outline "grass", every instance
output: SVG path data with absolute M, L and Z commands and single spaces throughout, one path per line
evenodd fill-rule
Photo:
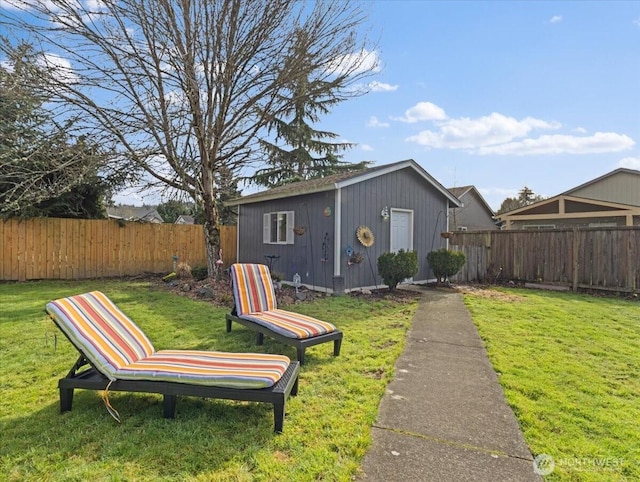
M 231 334 L 225 332 L 224 315 L 228 310 L 157 289 L 144 282 L 102 281 L 77 282 L 41 282 L 0 284 L 0 450 L 0 470 L 3 480 L 149 480 L 238 481 L 319 480 L 352 480 L 370 443 L 370 430 L 387 383 L 392 379 L 394 364 L 402 349 L 417 302 L 370 301 L 348 297 L 324 299 L 290 308 L 335 322 L 345 334 L 340 357 L 332 357 L 332 343 L 308 348 L 306 363 L 302 370 L 298 397 L 289 398 L 283 434 L 274 435 L 271 405 L 185 397 L 178 401 L 176 420 L 162 419 L 161 395 L 111 392 L 110 400 L 123 419 L 119 425 L 109 416 L 97 391 L 76 391 L 73 412 L 59 414 L 57 380 L 65 375 L 77 358 L 77 352 L 44 314 L 44 305 L 49 300 L 95 289 L 102 290 L 143 329 L 157 348 L 182 348 L 283 353 L 295 360 L 295 350 L 266 339 L 263 347 L 256 346 L 253 333 L 236 324 Z
M 554 458 L 555 468 L 547 480 L 578 480 L 591 481 L 640 480 L 640 305 L 635 301 L 561 293 L 514 290 L 491 290 L 465 293 L 465 301 L 486 345 L 491 362 L 498 373 L 508 402 L 514 410 L 533 455 L 546 454 Z

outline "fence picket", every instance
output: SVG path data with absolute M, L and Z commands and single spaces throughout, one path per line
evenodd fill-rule
M 520 281 L 537 281 L 568 286 L 575 290 L 579 287 L 585 288 L 631 292 L 639 288 L 640 276 L 640 227 L 564 229 L 531 232 L 524 231 L 456 232 L 450 240 L 450 248 L 462 251 L 468 259 L 465 268 L 453 279 L 459 282 L 491 281 L 495 271 L 501 269 L 501 278 Z M 478 246 L 486 252 L 486 257 L 479 256 Z
M 132 222 L 122 224 L 112 220 L 91 220 L 75 219 L 35 218 L 23 220 L 12 219 L 0 220 L 0 281 L 12 281 L 38 279 L 77 279 L 137 275 L 147 272 L 156 273 L 167 273 L 173 268 L 173 255 L 193 266 L 206 266 L 206 249 L 202 225 L 145 224 Z M 220 226 L 220 237 L 225 267 L 236 261 L 236 226 Z

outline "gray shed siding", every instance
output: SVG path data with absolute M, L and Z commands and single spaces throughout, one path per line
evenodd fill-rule
M 273 262 L 273 271 L 283 273 L 285 281 L 292 281 L 295 273 L 300 273 L 302 283 L 310 286 L 332 288 L 334 248 L 334 190 L 319 193 L 241 205 L 239 206 L 238 229 L 238 262 L 269 264 L 264 255 L 280 256 L 279 260 Z M 280 211 L 295 211 L 295 226 L 304 226 L 307 231 L 301 236 L 294 236 L 294 245 L 263 244 L 263 214 Z M 331 209 L 330 217 L 324 214 L 327 207 Z M 325 251 L 328 258 L 323 261 Z M 323 242 L 327 247 L 323 250 Z
M 466 227 L 468 231 L 477 230 L 493 230 L 497 228 L 493 219 L 485 207 L 481 199 L 479 199 L 475 192 L 472 190 L 459 199 L 463 202 L 463 207 L 457 208 L 451 208 L 450 223 L 450 230 L 457 231 L 460 226 Z
M 347 290 L 358 287 L 381 285 L 382 281 L 377 272 L 377 257 L 390 249 L 390 221 L 384 221 L 380 214 L 383 207 L 413 210 L 414 233 L 413 238 L 413 247 L 417 251 L 420 270 L 413 281 L 424 281 L 433 277 L 426 261 L 427 252 L 446 246 L 445 240 L 440 236 L 441 232 L 446 231 L 448 203 L 444 195 L 412 169 L 407 168 L 351 185 L 343 188 L 340 193 L 342 218 L 340 249 L 341 254 L 340 265 L 341 274 L 345 280 L 344 284 Z M 356 229 L 362 224 L 371 228 L 376 240 L 371 248 L 364 248 L 356 238 Z M 345 248 L 349 245 L 364 254 L 363 264 L 348 266 Z

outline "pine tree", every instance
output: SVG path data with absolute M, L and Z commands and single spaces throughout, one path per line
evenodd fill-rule
M 300 68 L 301 74 L 290 82 L 289 90 L 291 97 L 287 107 L 282 112 L 280 117 L 273 117 L 269 125 L 269 133 L 275 132 L 275 143 L 261 138 L 260 143 L 266 158 L 267 167 L 256 172 L 252 180 L 256 184 L 268 187 L 273 187 L 293 182 L 321 177 L 341 172 L 365 169 L 369 163 L 365 161 L 355 164 L 340 160 L 343 152 L 355 145 L 350 143 L 332 141 L 340 135 L 327 131 L 315 130 L 310 123 L 319 123 L 321 115 L 329 113 L 334 106 L 346 99 L 336 94 L 337 84 L 334 80 L 312 79 L 309 70 Z M 298 37 L 300 44 L 299 52 L 304 52 L 304 34 L 299 32 Z M 304 62 L 303 54 L 296 61 Z M 282 140 L 285 146 L 275 144 Z

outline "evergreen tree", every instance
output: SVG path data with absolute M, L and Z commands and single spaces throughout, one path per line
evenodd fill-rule
M 535 194 L 534 191 L 526 186 L 524 186 L 518 193 L 518 197 L 508 197 L 502 202 L 497 214 L 502 214 L 537 202 L 543 200 L 543 196 Z
M 193 206 L 178 200 L 172 199 L 158 205 L 156 209 L 166 223 L 173 223 L 182 215 L 193 215 Z
M 275 142 L 261 139 L 260 144 L 266 156 L 267 167 L 257 171 L 251 180 L 256 184 L 268 187 L 275 187 L 283 184 L 367 168 L 367 161 L 354 164 L 341 160 L 341 153 L 355 145 L 351 143 L 330 142 L 340 136 L 338 134 L 314 129 L 311 124 L 319 122 L 321 115 L 329 113 L 331 108 L 346 99 L 336 93 L 339 85 L 336 81 L 321 79 L 311 80 L 311 67 L 299 69 L 299 75 L 291 80 L 287 90 L 290 94 L 290 101 L 279 116 L 273 116 L 269 124 L 269 133 L 275 132 Z M 298 44 L 298 54 L 288 61 L 305 64 L 306 43 L 304 32 L 298 31 L 296 37 Z M 285 146 L 275 143 L 281 140 Z
M 102 158 L 96 146 L 81 137 L 72 140 L 68 133 L 74 122 L 71 118 L 59 125 L 44 106 L 49 99 L 41 93 L 41 87 L 53 73 L 38 65 L 30 46 L 23 44 L 0 70 L 0 216 L 40 217 L 105 218 L 103 203 L 109 185 L 97 174 Z

